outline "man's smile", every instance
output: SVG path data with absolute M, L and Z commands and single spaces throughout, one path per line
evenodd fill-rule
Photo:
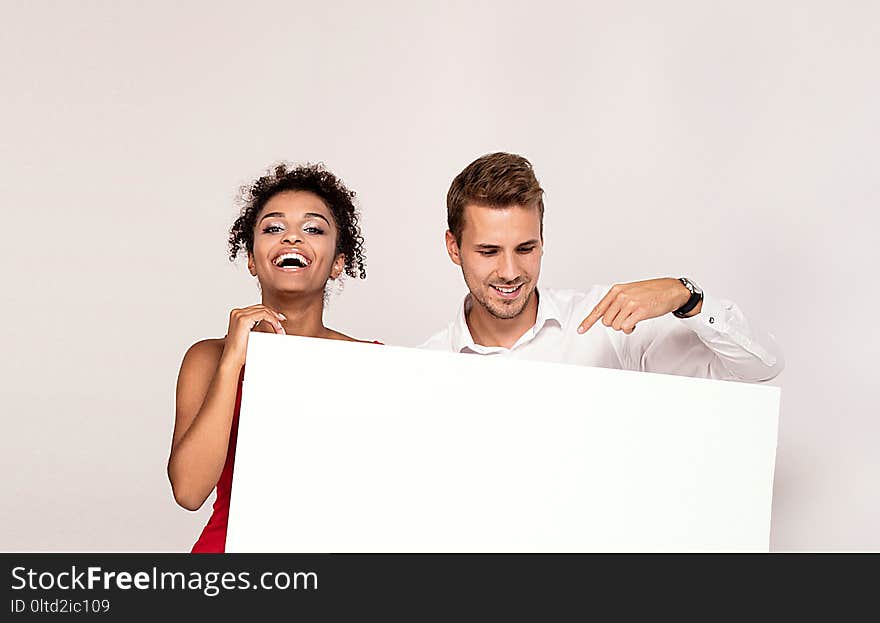
M 502 286 L 489 284 L 490 286 L 495 293 L 502 299 L 513 299 L 517 297 L 522 290 L 523 284 L 521 283 L 514 286 Z

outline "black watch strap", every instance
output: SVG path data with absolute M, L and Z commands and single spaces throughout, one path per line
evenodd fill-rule
M 676 317 L 683 318 L 695 308 L 703 298 L 701 291 L 696 290 L 691 286 L 689 284 L 685 278 L 678 278 L 691 292 L 691 296 L 687 302 L 681 307 L 673 312 Z

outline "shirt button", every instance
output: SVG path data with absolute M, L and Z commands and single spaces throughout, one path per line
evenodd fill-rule
M 713 318 L 715 317 L 711 317 L 710 316 L 709 321 L 710 324 L 714 324 L 715 319 Z

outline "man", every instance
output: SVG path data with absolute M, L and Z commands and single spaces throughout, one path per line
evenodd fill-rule
M 713 297 L 687 278 L 660 278 L 605 287 L 596 285 L 585 292 L 537 289 L 543 251 L 543 193 L 530 163 L 522 156 L 494 152 L 472 162 L 454 179 L 447 195 L 448 227 L 446 243 L 450 259 L 461 268 L 469 292 L 450 326 L 423 343 L 424 348 L 466 353 L 493 354 L 594 366 L 719 379 L 758 382 L 773 379 L 783 369 L 783 357 L 773 337 L 749 322 L 733 302 Z

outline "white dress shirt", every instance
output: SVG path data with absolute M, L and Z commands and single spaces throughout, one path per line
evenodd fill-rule
M 510 348 L 482 346 L 474 343 L 464 315 L 472 304 L 469 293 L 460 306 L 456 317 L 447 328 L 431 337 L 421 348 L 474 354 L 493 355 L 629 370 L 672 374 L 703 378 L 756 382 L 770 380 L 780 373 L 784 365 L 782 354 L 773 336 L 749 321 L 733 301 L 714 298 L 705 291 L 700 313 L 690 318 L 680 319 L 671 314 L 639 322 L 630 335 L 605 326 L 600 319 L 584 334 L 577 334 L 577 328 L 609 290 L 610 286 L 595 285 L 588 292 L 540 289 L 536 323 Z

